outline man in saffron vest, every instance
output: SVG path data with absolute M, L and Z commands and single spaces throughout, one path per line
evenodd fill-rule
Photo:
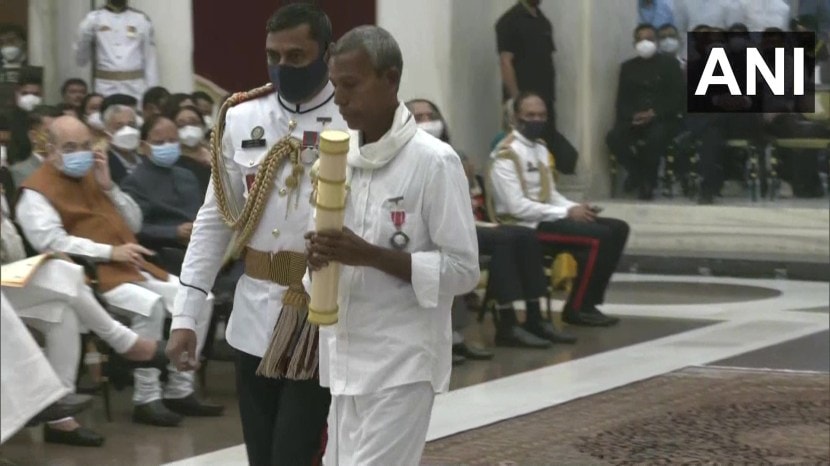
M 131 318 L 131 328 L 141 336 L 158 340 L 162 335 L 165 311 L 172 309 L 179 280 L 146 261 L 145 257 L 154 254 L 137 244 L 134 233 L 140 229 L 142 221 L 141 211 L 134 201 L 120 190 L 111 179 L 106 155 L 100 151 L 93 152 L 91 133 L 82 122 L 73 117 L 60 117 L 49 127 L 48 160 L 23 183 L 18 203 L 18 219 L 25 236 L 37 251 L 55 251 L 88 256 L 98 261 L 99 288 L 113 309 Z M 179 372 L 171 365 L 171 372 L 163 391 L 159 380 L 160 370 L 150 368 L 136 369 L 133 420 L 139 423 L 164 426 L 176 426 L 182 421 L 181 415 L 198 416 L 214 416 L 222 414 L 222 407 L 204 404 L 195 397 L 193 372 Z M 197 332 L 206 335 L 212 309 L 209 301 L 197 317 Z M 198 352 L 187 357 L 197 361 Z

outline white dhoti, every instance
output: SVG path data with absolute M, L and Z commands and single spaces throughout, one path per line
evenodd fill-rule
M 418 466 L 423 452 L 434 398 L 433 386 L 427 381 L 387 389 L 374 394 L 353 396 L 333 396 L 328 419 L 328 443 L 324 459 L 325 466 Z
M 0 344 L 0 443 L 4 442 L 21 428 L 35 415 L 70 392 L 60 381 L 38 346 L 16 314 L 12 305 L 6 298 L 5 294 L 0 293 Z
M 27 324 L 43 333 L 46 340 L 46 356 L 63 384 L 74 392 L 81 349 L 79 333 L 93 331 L 119 353 L 124 353 L 134 345 L 138 338 L 137 334 L 113 319 L 98 302 L 86 283 L 83 268 L 71 262 L 53 259 L 43 262 L 24 288 L 3 287 L 4 294 L 17 313 Z
M 166 282 L 157 279 L 143 272 L 146 281 L 124 284 L 104 293 L 104 297 L 113 310 L 131 319 L 131 327 L 138 335 L 153 339 L 161 339 L 165 317 L 174 307 L 175 298 L 179 288 L 179 278 L 171 274 Z M 160 370 L 151 368 L 135 369 L 134 374 L 135 380 L 133 402 L 138 405 L 147 403 L 162 398 L 162 388 L 159 382 Z M 180 372 L 175 369 L 175 365 L 171 363 L 168 367 L 170 371 L 167 384 L 164 388 L 163 397 L 171 399 L 183 398 L 193 393 L 194 372 Z M 200 356 L 205 343 L 210 323 L 213 305 L 213 295 L 209 294 L 205 305 L 197 319 L 196 333 L 198 345 L 196 358 Z

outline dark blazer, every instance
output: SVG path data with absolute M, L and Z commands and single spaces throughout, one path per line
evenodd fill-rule
M 130 195 L 141 208 L 143 215 L 143 226 L 137 237 L 142 243 L 155 247 L 172 246 L 185 247 L 177 241 L 177 228 L 180 224 L 193 222 L 204 199 L 204 195 L 195 176 L 188 170 L 175 166 L 168 168 L 160 167 L 149 161 L 145 161 L 135 168 L 132 174 L 128 175 L 120 185 L 123 191 Z
M 683 74 L 676 59 L 662 54 L 658 54 L 648 60 L 636 57 L 623 63 L 620 71 L 616 107 L 616 119 L 619 124 L 629 125 L 632 117 L 636 113 L 650 108 L 654 110 L 658 120 L 667 120 L 676 119 L 677 115 L 682 112 L 685 96 Z
M 108 159 L 110 172 L 113 182 L 120 186 L 125 179 L 129 174 L 126 168 L 119 158 L 113 151 L 108 151 Z

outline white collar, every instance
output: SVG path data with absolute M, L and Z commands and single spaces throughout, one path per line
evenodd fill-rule
M 300 114 L 307 113 L 322 107 L 334 98 L 334 87 L 330 81 L 328 81 L 322 90 L 319 92 L 309 101 L 299 105 L 291 103 L 279 97 L 279 93 L 274 93 L 272 97 L 277 106 L 282 108 L 286 112 L 294 114 Z
M 32 152 L 32 156 L 40 163 L 42 164 L 45 160 L 45 157 L 35 152 Z
M 512 134 L 513 134 L 514 138 L 522 144 L 531 148 L 535 148 L 538 143 L 527 138 L 523 135 L 517 130 L 513 130 Z

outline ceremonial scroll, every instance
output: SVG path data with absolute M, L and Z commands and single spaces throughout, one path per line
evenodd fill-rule
M 333 229 L 339 230 L 343 227 L 346 193 L 346 177 L 347 155 L 349 148 L 349 135 L 341 131 L 324 131 L 320 136 L 320 156 L 317 177 L 317 191 L 315 227 L 317 231 Z M 312 278 L 308 318 L 309 322 L 323 326 L 335 324 L 338 319 L 338 307 L 337 303 L 340 263 L 331 263 L 320 270 L 312 273 Z

